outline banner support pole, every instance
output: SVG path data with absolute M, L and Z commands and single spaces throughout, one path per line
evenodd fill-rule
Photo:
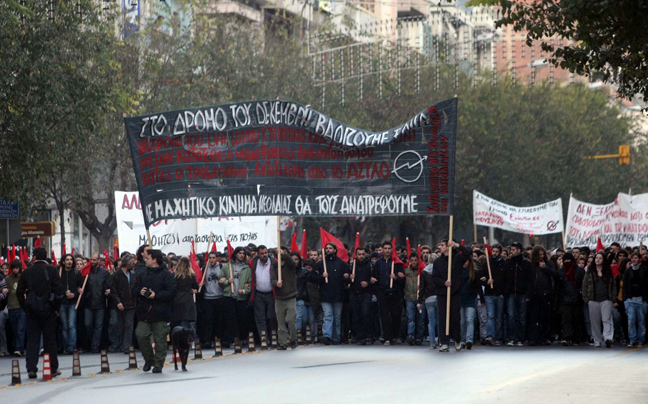
M 278 267 L 277 265 L 278 281 L 280 282 L 282 281 L 282 277 L 281 260 L 282 253 L 280 237 L 281 237 L 280 222 L 280 217 L 278 214 L 277 219 L 277 261 Z
M 485 252 L 486 256 L 487 265 L 489 277 L 489 280 L 492 280 L 492 274 L 490 262 L 490 257 L 489 253 L 488 248 L 484 247 Z M 483 238 L 484 244 L 486 247 L 487 241 L 486 237 Z M 491 282 L 490 286 L 492 290 L 494 287 L 494 286 Z
M 449 227 L 448 250 L 448 281 L 451 281 L 452 273 L 452 255 L 453 233 L 453 215 L 450 215 Z M 447 286 L 447 296 L 446 319 L 446 335 L 449 335 L 450 331 L 450 312 L 451 290 L 451 286 Z

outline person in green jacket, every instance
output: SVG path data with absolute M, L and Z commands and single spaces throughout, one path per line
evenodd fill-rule
M 234 338 L 238 338 L 242 341 L 247 340 L 248 334 L 248 304 L 251 288 L 251 269 L 246 260 L 246 253 L 244 247 L 236 247 L 232 255 L 227 263 L 223 263 L 221 269 L 219 277 L 219 281 L 223 289 L 224 304 L 226 321 L 230 333 Z

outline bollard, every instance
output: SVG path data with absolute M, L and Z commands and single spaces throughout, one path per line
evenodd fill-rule
M 106 350 L 101 350 L 101 371 L 98 373 L 111 373 L 108 361 L 107 352 Z
M 242 348 L 241 341 L 239 338 L 235 338 L 234 345 L 234 353 L 237 354 L 241 354 L 242 352 Z
M 197 340 L 195 342 L 194 358 L 193 358 L 194 360 L 199 359 L 203 359 L 203 356 L 200 342 L 201 341 Z
M 129 349 L 129 365 L 128 369 L 137 369 L 138 367 L 137 363 L 136 354 L 133 346 L 130 346 Z
M 50 357 L 49 353 L 44 353 L 43 356 L 43 372 L 42 379 L 45 380 L 51 380 L 52 378 L 51 366 Z
M 268 347 L 266 335 L 266 331 L 264 329 L 261 333 L 261 350 L 264 351 L 268 350 Z
M 17 360 L 13 360 L 12 363 L 12 380 L 11 385 L 15 386 L 16 385 L 20 385 L 21 383 L 21 376 L 20 372 L 19 361 Z
M 273 329 L 271 332 L 272 334 L 271 343 L 271 347 L 272 349 L 276 349 L 278 345 L 277 334 L 276 330 Z
M 249 332 L 248 343 L 248 352 L 255 352 L 255 344 L 254 337 L 252 332 Z
M 214 342 L 215 348 L 215 357 L 218 357 L 223 355 L 221 343 L 220 339 L 217 337 L 215 337 L 215 344 Z
M 308 344 L 312 344 L 311 330 L 309 325 L 307 325 L 306 328 L 306 343 Z
M 72 376 L 81 376 L 80 356 L 78 352 L 75 351 L 73 354 L 73 372 Z
M 304 345 L 304 339 L 303 341 L 302 331 L 300 330 L 297 331 L 298 336 L 297 341 L 299 346 Z

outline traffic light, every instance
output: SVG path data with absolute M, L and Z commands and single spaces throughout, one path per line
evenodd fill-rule
M 620 145 L 619 148 L 619 164 L 622 165 L 629 165 L 630 163 L 630 146 L 628 145 Z

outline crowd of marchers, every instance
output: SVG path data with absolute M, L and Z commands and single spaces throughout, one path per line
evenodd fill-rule
M 25 356 L 29 377 L 36 377 L 39 353 L 50 353 L 53 376 L 59 375 L 57 354 L 107 351 L 128 353 L 130 346 L 140 349 L 145 359 L 144 371 L 161 372 L 167 353 L 167 337 L 174 326 L 191 330 L 204 349 L 212 348 L 216 336 L 225 348 L 253 334 L 256 344 L 276 330 L 279 350 L 297 349 L 299 335 L 306 337 L 307 328 L 314 342 L 329 345 L 346 344 L 425 345 L 446 353 L 453 342 L 455 350 L 470 349 L 476 344 L 494 346 L 586 345 L 610 347 L 617 342 L 635 348 L 645 344 L 648 303 L 648 251 L 645 247 L 621 249 L 618 243 L 594 253 L 587 248 L 545 250 L 542 246 L 523 248 L 519 242 L 506 246 L 461 245 L 444 239 L 435 246 L 421 246 L 416 253 L 392 242 L 371 243 L 342 255 L 334 243 L 326 244 L 322 250 L 310 250 L 307 257 L 283 247 L 280 252 L 262 245 L 238 246 L 228 254 L 213 251 L 197 257 L 198 269 L 189 257 L 165 254 L 144 244 L 133 254 L 125 252 L 107 268 L 97 252 L 89 257 L 64 254 L 58 267 L 51 264 L 43 247 L 34 248 L 32 262 L 25 263 L 18 259 L 2 265 L 3 276 L 0 282 L 0 356 Z M 348 263 L 338 258 L 349 255 Z M 446 315 L 450 324 L 446 333 Z

